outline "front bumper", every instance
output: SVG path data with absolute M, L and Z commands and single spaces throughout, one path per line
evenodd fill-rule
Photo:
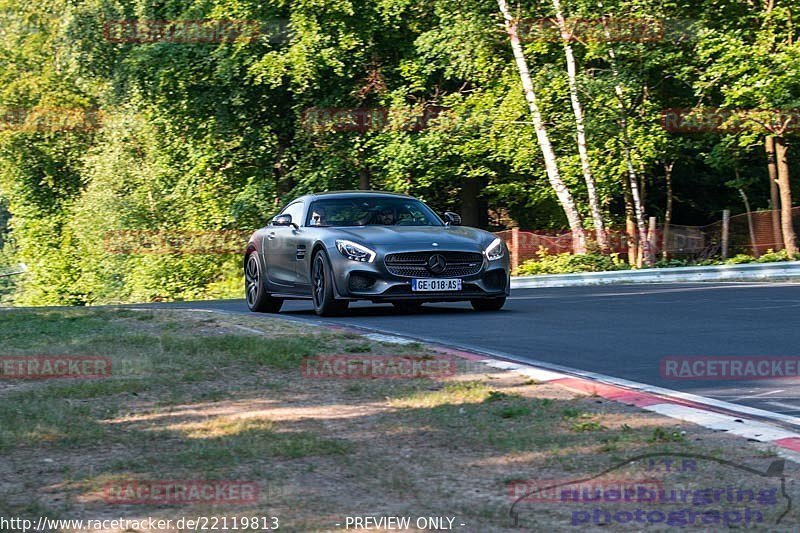
M 432 254 L 468 252 L 475 253 L 475 249 L 448 248 L 440 250 L 402 248 L 380 251 L 372 263 L 365 263 L 348 260 L 335 250 L 329 254 L 334 275 L 337 298 L 353 300 L 369 300 L 375 302 L 400 301 L 419 301 L 426 302 L 449 301 L 460 301 L 485 298 L 495 298 L 508 296 L 510 287 L 510 274 L 508 252 L 502 258 L 490 261 L 480 252 L 482 259 L 482 265 L 476 273 L 469 275 L 436 275 L 432 273 L 418 276 L 404 276 L 393 274 L 385 264 L 386 255 L 397 253 L 415 253 L 424 252 Z M 462 282 L 462 291 L 430 292 L 415 292 L 411 290 L 412 277 L 443 278 L 460 278 Z

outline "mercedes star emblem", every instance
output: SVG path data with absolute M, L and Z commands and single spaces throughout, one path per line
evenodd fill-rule
M 436 274 L 440 274 L 444 272 L 446 268 L 446 261 L 443 255 L 439 254 L 433 254 L 429 259 L 427 264 L 428 268 L 432 273 Z

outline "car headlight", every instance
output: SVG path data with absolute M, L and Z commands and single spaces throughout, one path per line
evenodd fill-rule
M 347 258 L 354 261 L 365 262 L 372 262 L 375 258 L 376 252 L 364 246 L 354 242 L 346 240 L 336 240 L 336 246 L 340 253 Z
M 504 248 L 502 239 L 496 238 L 485 250 L 484 252 L 486 256 L 490 261 L 499 259 L 504 256 Z

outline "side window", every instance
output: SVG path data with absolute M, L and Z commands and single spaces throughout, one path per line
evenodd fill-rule
M 291 204 L 284 209 L 281 214 L 287 214 L 291 215 L 293 222 L 299 225 L 303 225 L 303 221 L 301 219 L 303 208 L 303 202 L 296 202 Z

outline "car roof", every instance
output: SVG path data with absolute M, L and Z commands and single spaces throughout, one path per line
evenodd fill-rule
M 305 195 L 294 201 L 305 200 L 313 200 L 319 198 L 346 198 L 352 196 L 363 196 L 386 197 L 414 198 L 408 195 L 399 193 L 379 191 L 349 190 L 344 191 L 330 191 Z

